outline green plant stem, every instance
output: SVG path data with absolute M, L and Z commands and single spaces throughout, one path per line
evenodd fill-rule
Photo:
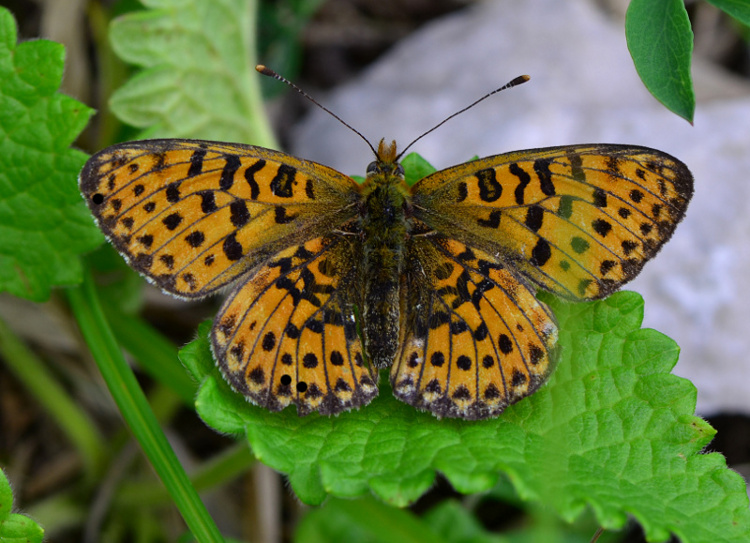
M 65 390 L 53 376 L 48 367 L 31 352 L 21 340 L 0 319 L 0 355 L 14 374 L 33 395 L 57 424 L 81 455 L 85 468 L 87 479 L 91 480 L 100 468 L 103 458 L 103 452 L 106 448 L 104 439 L 96 426 L 83 410 L 78 407 Z
M 248 470 L 255 460 L 246 443 L 242 442 L 234 446 L 213 458 L 195 470 L 191 476 L 191 482 L 198 491 L 215 487 L 234 479 Z M 155 506 L 163 504 L 169 499 L 163 488 L 148 482 L 133 482 L 123 484 L 115 499 L 116 507 L 149 506 Z
M 113 334 L 106 321 L 98 299 L 90 273 L 86 270 L 82 286 L 68 290 L 68 299 L 79 326 L 118 408 L 176 505 L 192 534 L 201 542 L 224 542 L 220 533 L 167 441 L 147 401 L 132 372 L 124 360 Z
M 183 368 L 178 359 L 175 345 L 141 319 L 127 315 L 115 309 L 105 310 L 105 315 L 115 334 L 118 342 L 134 357 L 148 374 L 177 393 L 185 404 L 192 407 L 197 389 L 197 385 L 189 376 Z

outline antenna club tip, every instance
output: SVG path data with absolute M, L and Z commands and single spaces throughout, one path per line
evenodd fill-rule
M 264 75 L 271 76 L 273 75 L 273 71 L 268 68 L 264 65 L 263 64 L 259 64 L 255 66 L 256 71 Z

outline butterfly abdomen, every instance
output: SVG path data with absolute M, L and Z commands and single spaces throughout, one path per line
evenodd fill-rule
M 386 367 L 392 364 L 399 347 L 400 297 L 399 285 L 404 265 L 404 250 L 407 227 L 405 209 L 407 196 L 403 180 L 397 176 L 380 173 L 369 178 L 363 190 L 364 200 L 362 209 L 361 228 L 363 235 L 363 269 L 365 278 L 362 287 L 364 334 L 365 351 L 375 367 Z

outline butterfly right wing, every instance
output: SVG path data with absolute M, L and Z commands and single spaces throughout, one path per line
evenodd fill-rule
M 421 225 L 424 234 L 414 234 L 408 242 L 408 259 L 412 264 L 403 281 L 404 297 L 403 311 L 402 349 L 390 372 L 394 396 L 418 408 L 428 410 L 439 417 L 458 417 L 471 420 L 482 419 L 498 415 L 509 405 L 531 394 L 540 387 L 550 374 L 557 360 L 557 325 L 553 314 L 545 304 L 535 298 L 535 288 L 521 279 L 493 255 L 433 232 Z
M 499 254 L 519 275 L 560 296 L 574 300 L 598 299 L 606 296 L 637 275 L 647 260 L 653 257 L 668 239 L 683 216 L 693 192 L 693 178 L 686 165 L 670 155 L 654 149 L 632 145 L 588 144 L 525 150 L 475 160 L 431 174 L 413 186 L 414 215 L 435 230 L 493 254 Z
M 80 175 L 80 188 L 101 229 L 131 266 L 165 291 L 182 298 L 199 298 L 209 295 L 260 264 L 284 248 L 331 231 L 354 215 L 359 197 L 358 185 L 350 178 L 330 168 L 268 149 L 246 145 L 194 140 L 146 140 L 119 144 L 100 151 L 87 162 Z

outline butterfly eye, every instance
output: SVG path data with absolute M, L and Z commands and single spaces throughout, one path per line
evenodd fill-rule
M 368 175 L 376 173 L 378 170 L 378 163 L 374 161 L 367 166 L 366 172 Z
M 397 164 L 395 170 L 394 169 L 394 174 L 399 177 L 404 177 L 405 174 L 403 166 L 401 164 Z

